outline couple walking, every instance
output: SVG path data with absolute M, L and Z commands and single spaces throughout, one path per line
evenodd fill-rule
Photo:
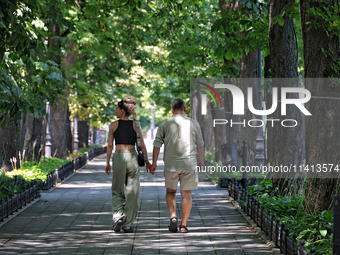
M 172 109 L 173 117 L 167 119 L 160 123 L 154 142 L 152 165 L 149 161 L 146 148 L 143 139 L 142 130 L 138 123 L 136 128 L 136 122 L 129 119 L 130 115 L 136 116 L 135 106 L 136 102 L 135 97 L 128 97 L 118 103 L 116 111 L 116 115 L 119 120 L 111 123 L 109 130 L 109 141 L 107 149 L 107 157 L 105 171 L 109 175 L 111 172 L 110 158 L 113 148 L 113 141 L 115 140 L 116 149 L 112 161 L 112 211 L 114 224 L 113 228 L 116 233 L 122 229 L 125 233 L 133 233 L 134 229 L 130 226 L 137 216 L 139 205 L 139 170 L 135 148 L 136 140 L 136 131 L 140 133 L 142 151 L 146 158 L 146 169 L 148 173 L 155 174 L 160 148 L 164 143 L 164 172 L 166 192 L 166 201 L 170 215 L 169 231 L 174 232 L 188 233 L 187 223 L 191 210 L 192 205 L 191 190 L 197 188 L 198 184 L 198 174 L 195 167 L 199 164 L 204 165 L 203 154 L 203 140 L 199 124 L 195 121 L 185 116 L 185 102 L 181 99 L 175 99 L 172 103 Z M 176 213 L 176 190 L 179 181 L 182 199 L 182 217 L 179 229 Z M 196 159 L 196 150 L 198 155 L 198 159 Z

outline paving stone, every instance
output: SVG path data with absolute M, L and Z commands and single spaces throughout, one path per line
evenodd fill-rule
M 44 191 L 40 200 L 0 228 L 0 254 L 90 254 L 120 254 L 124 255 L 129 254 L 137 255 L 142 254 L 175 254 L 234 255 L 271 254 L 271 252 L 255 233 L 251 230 L 249 225 L 227 199 L 227 190 L 217 188 L 207 181 L 200 182 L 198 189 L 192 192 L 193 200 L 192 212 L 187 224 L 190 233 L 171 233 L 168 229 L 170 216 L 165 200 L 166 190 L 164 186 L 163 163 L 159 162 L 155 176 L 146 173 L 145 169 L 141 169 L 140 174 L 141 187 L 140 192 L 140 206 L 136 221 L 132 225 L 136 232 L 129 234 L 123 232 L 115 233 L 112 229 L 111 198 L 111 184 L 112 176 L 107 176 L 104 171 L 106 155 L 101 155 L 90 162 L 66 181 L 52 191 Z M 176 212 L 180 224 L 181 214 L 181 198 L 179 187 L 176 194 Z M 200 180 L 206 180 L 205 176 L 200 176 Z

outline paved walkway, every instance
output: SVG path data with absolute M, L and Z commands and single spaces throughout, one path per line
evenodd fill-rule
M 145 168 L 141 169 L 141 177 L 140 210 L 133 226 L 137 232 L 132 234 L 116 233 L 112 231 L 111 204 L 111 177 L 104 174 L 105 154 L 94 159 L 69 179 L 54 190 L 43 193 L 40 200 L 0 228 L 0 254 L 79 254 L 123 254 L 203 254 L 207 255 L 214 254 L 248 255 L 255 254 L 271 254 L 271 252 L 258 236 L 250 229 L 248 224 L 233 207 L 227 199 L 225 190 L 219 190 L 207 180 L 201 179 L 198 190 L 193 191 L 193 206 L 191 215 L 188 222 L 189 233 L 185 234 L 169 232 L 167 227 L 169 222 L 169 215 L 165 201 L 165 193 L 162 162 L 160 162 L 155 176 L 145 173 Z M 177 193 L 178 205 L 182 201 Z M 177 216 L 181 216 L 180 209 Z

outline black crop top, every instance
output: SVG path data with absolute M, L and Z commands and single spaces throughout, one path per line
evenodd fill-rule
M 119 118 L 118 123 L 119 121 L 118 126 L 114 133 L 115 143 L 116 145 L 121 144 L 135 145 L 136 141 L 136 132 L 133 127 L 133 121 L 131 120 L 120 120 Z

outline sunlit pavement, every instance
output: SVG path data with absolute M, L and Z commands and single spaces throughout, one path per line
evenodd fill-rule
M 158 168 L 155 175 L 145 173 L 145 168 L 141 168 L 140 209 L 136 220 L 133 225 L 136 233 L 128 234 L 122 232 L 116 233 L 112 230 L 111 205 L 111 181 L 112 175 L 108 176 L 104 171 L 106 155 L 102 155 L 91 161 L 68 180 L 52 191 L 43 193 L 39 201 L 0 228 L 0 254 L 123 254 L 207 254 L 238 254 L 271 254 L 270 250 L 249 227 L 249 225 L 226 198 L 227 191 L 218 189 L 200 175 L 199 189 L 193 191 L 193 205 L 192 212 L 187 225 L 190 232 L 185 234 L 179 233 L 172 233 L 168 231 L 169 215 L 165 200 L 165 193 L 163 171 L 163 162 L 159 161 Z M 177 203 L 181 204 L 180 194 L 177 192 Z M 177 214 L 180 219 L 180 206 L 177 206 Z

